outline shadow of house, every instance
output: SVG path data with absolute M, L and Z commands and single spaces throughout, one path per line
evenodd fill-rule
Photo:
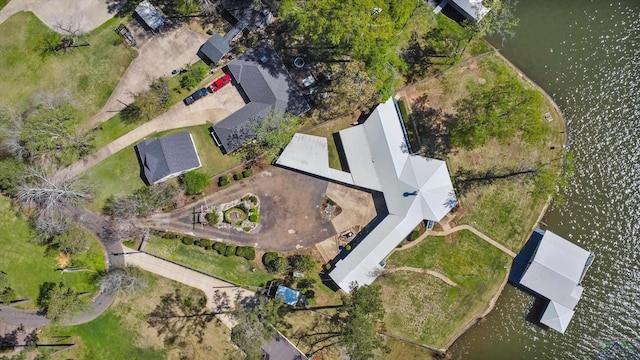
M 256 136 L 254 123 L 259 121 L 274 111 L 286 112 L 292 115 L 297 116 L 309 110 L 310 106 L 300 93 L 298 88 L 269 42 L 264 41 L 227 65 L 227 73 L 231 74 L 233 80 L 242 90 L 248 100 L 245 106 L 214 125 L 212 135 L 223 152 L 228 153 L 232 152 Z
M 565 332 L 574 314 L 574 309 L 581 297 L 583 292 L 582 281 L 594 258 L 593 254 L 549 231 L 535 229 L 530 239 L 522 250 L 514 260 L 509 280 L 518 287 L 532 294 L 543 301 L 546 305 L 539 318 L 539 322 L 561 333 Z
M 156 184 L 198 168 L 201 167 L 201 162 L 197 153 L 193 138 L 189 132 L 182 132 L 160 138 L 145 139 L 135 147 L 143 175 L 143 179 L 147 185 Z
M 160 11 L 147 0 L 143 0 L 145 1 L 140 2 L 136 8 L 135 7 L 134 15 L 146 30 L 149 30 L 155 32 L 164 24 L 164 20 Z

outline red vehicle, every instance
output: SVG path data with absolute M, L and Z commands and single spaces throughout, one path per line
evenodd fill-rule
M 212 93 L 214 93 L 226 85 L 231 82 L 231 80 L 230 75 L 226 74 L 223 75 L 223 76 L 216 80 L 207 87 L 208 91 Z

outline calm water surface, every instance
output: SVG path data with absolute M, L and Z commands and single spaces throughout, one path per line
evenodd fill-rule
M 586 359 L 594 357 L 594 351 L 611 341 L 623 341 L 640 349 L 640 0 L 520 0 L 517 9 L 520 25 L 514 38 L 498 44 L 504 55 L 548 92 L 562 109 L 568 121 L 570 130 L 569 147 L 574 152 L 577 172 L 566 192 L 567 202 L 550 210 L 544 220 L 548 228 L 596 254 L 596 259 L 584 281 L 585 291 L 567 332 L 563 335 L 551 330 L 542 330 L 524 319 L 534 299 L 509 285 L 490 316 L 462 337 L 451 349 L 455 359 Z

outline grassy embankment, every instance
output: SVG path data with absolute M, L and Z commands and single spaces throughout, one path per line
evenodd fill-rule
M 46 247 L 30 242 L 34 235 L 30 225 L 26 219 L 16 214 L 11 207 L 10 200 L 0 195 L 0 251 L 2 255 L 0 259 L 0 270 L 7 272 L 11 287 L 15 290 L 18 299 L 36 299 L 39 292 L 39 285 L 45 282 L 62 282 L 77 292 L 97 292 L 97 287 L 92 280 L 96 272 L 105 270 L 105 264 L 102 250 L 96 239 L 88 232 L 84 235 L 92 238 L 91 247 L 88 251 L 66 259 L 56 258 L 59 254 L 54 251 L 47 251 Z M 61 261 L 89 269 L 89 271 L 62 273 L 56 270 L 62 266 Z
M 87 34 L 86 39 L 90 46 L 79 47 L 66 52 L 50 52 L 46 50 L 45 42 L 48 38 L 56 41 L 60 36 L 48 28 L 32 12 L 20 12 L 13 15 L 0 25 L 0 65 L 3 69 L 3 75 L 0 79 L 0 96 L 3 104 L 17 110 L 21 111 L 28 107 L 31 98 L 38 92 L 57 93 L 68 90 L 73 104 L 79 111 L 83 120 L 98 112 L 105 103 L 132 59 L 133 51 L 122 44 L 114 45 L 117 35 L 113 31 L 122 19 L 114 18 Z
M 72 359 L 141 359 L 179 359 L 186 354 L 193 354 L 191 358 L 204 358 L 221 359 L 240 358 L 239 353 L 227 340 L 231 334 L 227 327 L 210 322 L 205 330 L 202 344 L 193 334 L 167 334 L 171 335 L 181 335 L 185 341 L 184 348 L 176 347 L 166 348 L 163 336 L 158 336 L 157 331 L 147 324 L 147 316 L 161 301 L 161 297 L 178 289 L 186 296 L 204 296 L 197 290 L 149 273 L 142 272 L 143 279 L 148 283 L 148 287 L 132 294 L 121 294 L 117 296 L 113 305 L 102 315 L 92 322 L 76 326 L 57 326 L 45 327 L 39 336 L 41 343 L 55 343 L 53 336 L 72 336 L 63 342 L 79 344 L 76 348 L 64 351 L 52 356 L 51 360 Z

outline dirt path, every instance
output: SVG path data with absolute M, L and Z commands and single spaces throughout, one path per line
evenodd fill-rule
M 214 295 L 216 290 L 227 293 L 232 301 L 236 299 L 240 300 L 253 297 L 255 294 L 248 290 L 236 286 L 235 284 L 229 283 L 205 274 L 146 253 L 124 248 L 125 260 L 127 266 L 135 266 L 158 275 L 204 291 L 207 298 L 207 308 L 215 308 Z M 229 316 L 221 315 L 220 319 L 227 327 L 231 328 L 233 324 Z
M 451 286 L 457 287 L 459 286 L 445 275 L 439 272 L 433 270 L 411 267 L 403 266 L 395 268 L 385 269 L 385 273 L 391 273 L 399 271 L 407 271 L 426 274 L 434 276 Z
M 511 257 L 515 257 L 516 255 L 514 252 L 504 246 L 481 232 L 473 227 L 469 225 L 461 225 L 442 231 L 427 231 L 414 241 L 413 241 L 408 244 L 404 245 L 397 250 L 404 250 L 412 247 L 418 244 L 428 236 L 445 236 L 458 231 L 465 230 L 469 230 L 482 239 Z
M 62 24 L 66 26 L 71 24 L 74 28 L 78 28 L 81 33 L 86 33 L 96 28 L 111 18 L 115 15 L 115 11 L 110 12 L 108 2 L 103 0 L 12 0 L 0 11 L 0 23 L 4 22 L 7 18 L 18 12 L 25 11 L 31 11 L 45 24 L 54 31 L 60 32 L 57 25 Z

